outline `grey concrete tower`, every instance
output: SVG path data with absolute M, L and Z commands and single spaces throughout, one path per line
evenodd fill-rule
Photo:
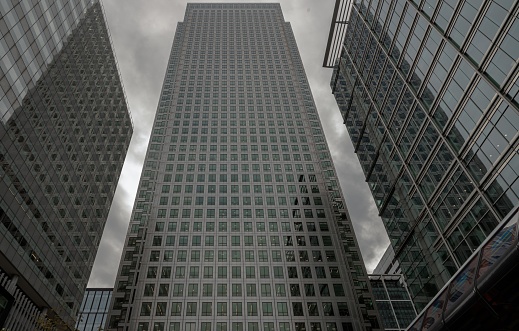
M 8 0 L 0 2 L 0 271 L 0 325 L 10 330 L 38 330 L 42 324 L 53 322 L 59 324 L 59 329 L 72 328 L 85 290 L 132 133 L 132 125 L 100 3 L 96 1 L 23 1 Z
M 373 330 L 379 327 L 368 280 L 295 40 L 290 24 L 285 22 L 279 4 L 188 4 L 184 22 L 178 24 L 119 269 L 108 319 L 108 328 L 112 330 L 236 330 L 294 331 L 311 330 Z

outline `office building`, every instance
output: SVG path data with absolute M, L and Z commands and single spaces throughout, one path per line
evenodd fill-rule
M 447 282 L 518 202 L 519 191 L 518 172 L 519 87 L 517 61 L 519 57 L 519 7 L 515 1 L 442 1 L 374 0 L 356 2 L 350 7 L 343 5 L 344 1 L 337 1 L 325 66 L 334 67 L 331 86 L 385 227 L 416 307 L 420 311 Z M 348 27 L 344 33 L 342 17 L 347 17 Z
M 376 267 L 373 270 L 372 274 L 388 274 L 392 275 L 397 274 L 401 274 L 401 270 L 398 262 L 395 258 L 395 254 L 392 246 L 389 245 Z
M 291 27 L 284 19 L 279 4 L 197 4 L 187 4 L 184 22 L 178 24 L 160 98 L 115 286 L 107 327 L 111 330 L 153 330 L 157 331 L 228 330 L 296 331 L 309 330 L 376 330 L 379 326 L 368 279 L 344 201 Z
M 376 305 L 381 318 L 382 325 L 386 331 L 404 331 L 416 317 L 416 311 L 412 302 L 402 275 L 392 274 L 370 274 L 369 276 Z
M 482 331 L 489 330 L 504 330 L 511 331 L 519 329 L 519 321 L 517 317 L 519 313 L 519 294 L 517 290 L 519 283 L 518 277 L 519 271 L 519 206 L 515 206 L 510 212 L 456 273 L 429 303 L 409 326 L 407 330 L 412 331 L 424 330 L 433 331 L 464 330 Z
M 0 238 L 0 300 L 10 304 L 2 306 L 2 326 L 11 331 L 22 330 L 36 330 L 44 324 L 55 323 L 60 328 L 72 328 L 85 290 L 132 133 L 132 125 L 100 3 L 96 1 L 73 0 L 67 1 L 8 1 L 0 1 L 0 139 Z
M 79 331 L 98 331 L 103 329 L 105 324 L 112 295 L 113 288 L 87 288 L 82 302 L 80 308 L 75 328 Z

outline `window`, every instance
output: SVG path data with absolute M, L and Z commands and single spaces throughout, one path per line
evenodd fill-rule
M 211 266 L 205 266 L 204 269 L 204 278 L 213 278 L 213 267 Z
M 247 266 L 245 267 L 246 273 L 246 278 L 255 278 L 255 267 L 253 266 Z
M 293 302 L 292 305 L 293 311 L 293 315 L 296 316 L 304 316 L 302 303 L 300 302 Z
M 212 316 L 212 303 L 210 302 L 203 302 L 202 305 L 202 316 Z
M 258 316 L 258 312 L 257 303 L 255 302 L 248 302 L 247 305 L 247 316 Z M 257 328 L 256 329 L 257 331 Z
M 183 296 L 184 285 L 182 284 L 174 284 L 173 287 L 173 296 L 176 297 Z
M 271 302 L 263 302 L 262 304 L 262 308 L 263 316 L 273 316 L 273 307 Z
M 188 291 L 187 295 L 190 296 L 198 296 L 198 284 L 189 284 L 188 287 Z
M 159 287 L 159 296 L 168 296 L 169 288 L 169 284 L 160 284 Z
M 327 284 L 319 284 L 319 291 L 321 296 L 330 296 L 330 294 L 329 289 Z
M 333 306 L 331 302 L 323 302 L 322 304 L 323 306 L 323 310 L 324 316 L 334 316 Z
M 196 316 L 197 312 L 197 303 L 195 302 L 188 302 L 186 308 L 186 316 Z
M 317 303 L 315 302 L 308 302 L 307 305 L 308 311 L 308 315 L 311 316 L 319 316 L 319 312 Z
M 151 309 L 152 303 L 150 302 L 143 302 L 141 308 L 140 316 L 150 316 L 151 314 Z
M 181 316 L 182 307 L 182 303 L 180 302 L 172 302 L 171 305 L 171 316 Z
M 242 296 L 242 285 L 240 284 L 232 284 L 232 296 Z
M 202 291 L 202 296 L 212 296 L 213 288 L 213 284 L 203 284 Z
M 227 316 L 227 303 L 225 302 L 218 302 L 217 305 L 217 316 Z
M 250 297 L 255 297 L 257 295 L 256 290 L 256 284 L 247 284 L 246 287 L 247 296 Z
M 167 266 L 169 267 L 162 267 L 161 274 L 161 278 L 165 279 L 169 279 L 171 276 L 171 267 Z
M 176 269 L 175 274 L 175 278 L 180 279 L 185 278 L 186 267 L 184 266 L 177 266 Z
M 261 266 L 259 267 L 260 269 L 260 278 L 264 279 L 269 278 L 270 278 L 269 273 L 269 267 L 267 266 Z
M 155 316 L 165 316 L 167 308 L 167 303 L 165 302 L 157 302 L 156 311 Z
M 337 303 L 337 304 L 340 317 L 341 316 L 349 316 L 349 312 L 347 303 L 345 302 L 341 302 Z
M 276 292 L 276 296 L 279 297 L 284 297 L 286 296 L 286 292 L 285 285 L 283 284 L 276 284 L 275 286 Z
M 155 284 L 145 284 L 144 292 L 144 296 L 153 296 L 154 294 L 154 290 Z

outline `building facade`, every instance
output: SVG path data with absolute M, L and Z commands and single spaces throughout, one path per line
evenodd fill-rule
M 401 270 L 398 262 L 395 258 L 395 253 L 392 246 L 389 245 L 376 267 L 373 270 L 372 274 L 391 274 L 389 275 L 401 274 Z
M 416 312 L 402 275 L 392 274 L 370 274 L 369 276 L 376 305 L 381 318 L 382 325 L 386 331 L 404 331 L 416 317 Z
M 11 295 L 2 295 L 10 302 L 8 314 L 2 326 L 10 330 L 34 330 L 46 323 L 55 322 L 63 328 L 73 328 L 122 167 L 133 129 L 101 5 L 98 1 L 73 0 L 69 1 L 8 1 L 0 3 L 0 221 L 0 287 Z
M 448 1 L 373 0 L 354 1 L 341 55 L 336 60 L 331 85 L 367 180 L 417 309 L 421 310 L 519 201 L 518 170 L 519 89 L 517 60 L 519 56 L 519 7 L 517 1 Z
M 112 295 L 113 288 L 87 288 L 79 310 L 77 321 L 75 327 L 79 331 L 99 331 L 103 329 L 105 324 Z
M 111 330 L 154 331 L 231 330 L 297 331 L 308 330 L 376 330 L 379 325 L 366 273 L 290 24 L 285 22 L 279 4 L 188 4 L 184 21 L 178 24 L 118 273 L 107 327 Z

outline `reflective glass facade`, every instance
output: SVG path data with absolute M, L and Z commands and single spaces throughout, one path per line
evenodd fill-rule
M 403 275 L 374 274 L 369 276 L 376 305 L 380 314 L 383 327 L 386 331 L 399 330 L 406 330 L 407 326 L 416 318 L 416 312 L 408 291 L 403 280 Z
M 417 308 L 421 309 L 451 277 L 518 201 L 519 192 L 518 171 L 519 87 L 517 61 L 519 57 L 519 25 L 517 1 L 447 1 L 374 0 L 370 1 L 355 1 L 342 54 L 332 77 L 332 88 L 386 229 Z
M 81 304 L 77 320 L 76 326 L 75 326 L 78 331 L 98 331 L 104 327 L 113 290 L 112 288 L 87 288 Z
M 0 275 L 2 286 L 17 298 L 4 326 L 11 330 L 35 330 L 34 324 L 41 313 L 49 312 L 73 327 L 90 273 L 132 133 L 132 125 L 100 3 L 87 1 L 45 1 L 1 1 L 0 6 L 0 69 L 0 230 Z
M 184 22 L 178 24 L 117 278 L 108 323 L 108 329 L 171 331 L 218 330 L 250 331 L 357 330 L 379 330 L 368 278 L 360 254 L 291 27 L 284 19 L 279 4 L 188 4 Z

